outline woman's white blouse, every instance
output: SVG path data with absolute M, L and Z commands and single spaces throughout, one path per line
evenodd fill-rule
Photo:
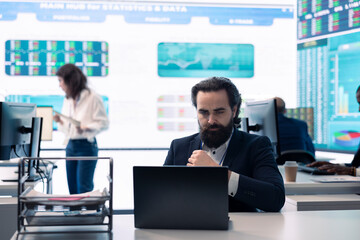
M 86 127 L 90 130 L 79 132 L 74 124 L 64 118 L 61 117 L 63 124 L 58 123 L 58 129 L 65 133 L 65 139 L 64 144 L 66 145 L 70 139 L 87 139 L 91 142 L 93 142 L 96 135 L 100 132 L 108 128 L 109 122 L 104 105 L 102 98 L 91 89 L 85 89 L 80 93 L 80 97 L 76 100 L 69 98 L 65 98 L 63 103 L 62 114 L 70 117 L 80 122 L 82 126 Z

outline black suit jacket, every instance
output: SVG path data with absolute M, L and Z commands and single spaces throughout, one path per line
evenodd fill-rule
M 283 180 L 275 161 L 272 147 L 268 138 L 254 135 L 239 131 L 234 128 L 234 133 L 229 143 L 227 153 L 222 166 L 228 166 L 229 170 L 240 174 L 239 182 L 237 192 L 234 197 L 229 196 L 229 211 L 233 212 L 244 211 L 256 211 L 256 209 L 273 212 L 278 211 L 283 207 L 285 200 L 285 193 Z M 165 161 L 164 165 L 186 165 L 193 151 L 200 149 L 201 142 L 199 134 L 195 134 L 184 138 L 173 140 L 169 151 Z
M 360 166 L 360 147 L 355 154 L 353 159 L 351 165 L 357 168 Z
M 279 141 L 280 145 L 280 151 L 282 152 L 288 150 L 305 150 L 315 155 L 315 149 L 311 139 L 308 133 L 308 127 L 306 122 L 299 120 L 285 117 L 281 112 L 278 116 Z

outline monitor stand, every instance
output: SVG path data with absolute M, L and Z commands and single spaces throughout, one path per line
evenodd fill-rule
M 26 181 L 27 182 L 34 182 L 42 179 L 40 175 L 41 174 L 38 174 L 34 165 L 32 164 L 31 164 L 27 167 L 31 169 L 28 172 L 28 177 Z
M 40 175 L 38 174 L 34 175 L 32 175 L 27 178 L 26 182 L 34 182 L 38 181 L 42 179 Z

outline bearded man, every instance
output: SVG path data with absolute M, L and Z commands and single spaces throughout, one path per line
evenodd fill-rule
M 245 211 L 247 212 L 260 210 L 265 211 L 277 212 L 283 207 L 285 200 L 285 193 L 283 180 L 276 163 L 274 156 L 272 145 L 267 137 L 254 135 L 243 132 L 237 129 L 240 123 L 239 114 L 241 103 L 241 96 L 237 88 L 229 79 L 222 77 L 214 77 L 201 81 L 192 88 L 192 102 L 196 109 L 200 132 L 190 136 L 173 140 L 166 158 L 164 165 L 186 165 L 190 167 L 197 166 L 228 166 L 228 178 L 229 212 L 236 212 Z

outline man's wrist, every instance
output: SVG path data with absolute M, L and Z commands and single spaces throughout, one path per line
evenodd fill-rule
M 350 175 L 352 176 L 356 176 L 356 168 L 354 167 L 350 167 Z

